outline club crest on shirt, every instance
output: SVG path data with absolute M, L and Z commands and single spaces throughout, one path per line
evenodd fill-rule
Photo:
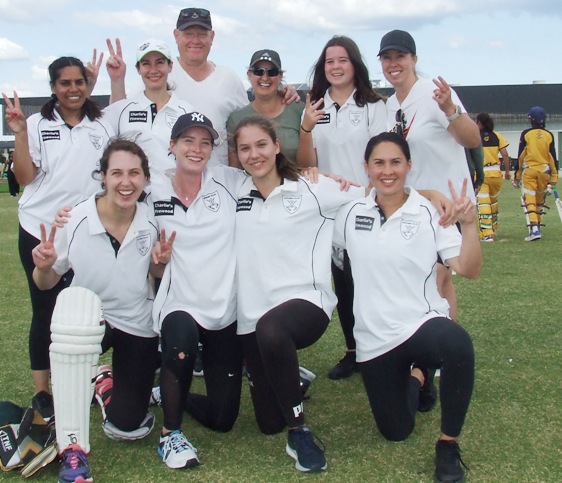
M 282 197 L 284 209 L 290 214 L 294 214 L 299 210 L 301 203 L 302 199 L 302 195 L 285 195 Z
M 166 112 L 165 119 L 165 121 L 168 127 L 172 128 L 176 122 L 178 117 L 176 114 L 168 112 Z
M 152 244 L 151 243 L 151 237 L 150 233 L 144 233 L 146 234 L 141 234 L 137 236 L 136 241 L 137 250 L 141 256 L 145 256 L 150 250 Z
M 95 148 L 97 150 L 101 149 L 103 145 L 103 137 L 99 135 L 91 134 L 90 133 L 89 137 L 92 144 Z
M 417 232 L 421 222 L 412 220 L 402 219 L 400 226 L 400 230 L 402 235 L 406 240 L 410 240 Z
M 220 206 L 220 199 L 219 195 L 217 191 L 214 191 L 216 192 L 206 194 L 202 197 L 205 207 L 211 211 L 216 212 L 219 210 Z
M 364 114 L 363 110 L 356 111 L 350 110 L 349 116 L 351 124 L 354 126 L 358 126 L 359 125 L 363 118 Z

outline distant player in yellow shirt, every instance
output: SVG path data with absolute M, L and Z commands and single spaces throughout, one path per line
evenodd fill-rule
M 520 140 L 518 154 L 519 166 L 515 174 L 514 184 L 518 187 L 521 180 L 523 181 L 522 194 L 522 201 L 529 230 L 529 234 L 524 241 L 534 241 L 541 238 L 540 228 L 547 185 L 556 183 L 558 179 L 557 164 L 553 133 L 545 129 L 546 113 L 543 108 L 538 106 L 530 109 L 528 116 L 532 127 L 522 132 Z
M 510 161 L 506 148 L 509 144 L 505 138 L 499 133 L 494 130 L 494 123 L 491 117 L 488 113 L 479 113 L 476 119 L 477 124 L 480 130 L 481 139 L 484 153 L 484 181 L 477 194 L 479 228 L 480 240 L 484 242 L 493 242 L 498 223 L 498 196 L 502 186 L 502 177 L 501 166 L 502 160 L 505 171 L 505 179 L 510 179 Z M 501 161 L 499 157 L 501 154 Z

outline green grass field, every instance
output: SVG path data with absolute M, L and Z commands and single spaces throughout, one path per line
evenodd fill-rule
M 562 482 L 562 385 L 558 377 L 562 368 L 561 271 L 562 225 L 554 207 L 546 217 L 542 240 L 525 244 L 526 227 L 518 197 L 520 192 L 506 182 L 500 198 L 500 231 L 495 244 L 483 244 L 484 267 L 479 281 L 455 280 L 459 299 L 459 321 L 472 335 L 476 352 L 476 385 L 461 441 L 464 461 L 470 468 L 466 479 L 475 482 Z M 185 415 L 184 432 L 199 451 L 201 466 L 193 470 L 175 471 L 167 469 L 155 452 L 159 436 L 157 429 L 145 440 L 132 443 L 119 443 L 107 439 L 101 430 L 99 409 L 93 406 L 91 414 L 92 471 L 97 482 L 135 482 L 180 481 L 209 482 L 298 481 L 303 480 L 345 482 L 367 481 L 386 482 L 420 482 L 432 480 L 434 444 L 439 432 L 439 405 L 430 413 L 419 415 L 414 433 L 403 443 L 389 443 L 377 433 L 359 375 L 343 381 L 330 381 L 325 374 L 343 354 L 343 338 L 338 324 L 335 320 L 318 344 L 300 353 L 301 363 L 318 375 L 310 390 L 311 399 L 305 403 L 308 424 L 325 442 L 329 469 L 321 475 L 302 475 L 294 469 L 293 462 L 285 453 L 286 434 L 264 436 L 257 430 L 246 387 L 239 419 L 229 434 L 218 434 L 201 427 Z M 28 366 L 27 339 L 30 311 L 26 282 L 17 253 L 17 200 L 10 197 L 0 184 L 1 267 L 0 276 L 1 371 L 1 399 L 11 400 L 21 405 L 29 405 L 33 390 Z M 54 482 L 59 468 L 54 463 L 33 477 L 36 482 Z M 22 481 L 18 473 L 2 474 L 3 481 Z M 157 427 L 162 423 L 162 410 L 156 409 Z M 202 390 L 202 381 L 197 379 L 194 386 Z

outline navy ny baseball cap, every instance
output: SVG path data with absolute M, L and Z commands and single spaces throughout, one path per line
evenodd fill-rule
M 546 114 L 545 110 L 541 107 L 539 106 L 535 106 L 530 109 L 528 113 L 528 119 L 533 122 L 539 125 L 544 125 L 546 121 Z
M 213 140 L 217 140 L 219 136 L 212 123 L 208 118 L 201 113 L 197 112 L 191 112 L 180 116 L 177 120 L 172 129 L 171 136 L 171 140 L 177 139 L 183 132 L 192 127 L 201 127 L 206 129 L 211 135 Z

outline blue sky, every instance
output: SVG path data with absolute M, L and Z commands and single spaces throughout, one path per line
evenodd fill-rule
M 529 84 L 538 79 L 547 83 L 562 83 L 562 64 L 560 54 L 562 19 L 562 2 L 558 0 L 416 0 L 243 0 L 199 1 L 195 4 L 158 2 L 153 0 L 72 0 L 0 0 L 0 90 L 10 94 L 15 88 L 21 96 L 50 95 L 46 66 L 57 57 L 69 54 L 89 61 L 94 46 L 106 52 L 105 38 L 121 37 L 128 66 L 127 85 L 130 90 L 139 86 L 133 63 L 136 47 L 147 38 L 155 37 L 167 41 L 175 55 L 176 51 L 172 33 L 179 11 L 185 6 L 198 6 L 210 9 L 216 35 L 210 59 L 233 69 L 243 79 L 251 55 L 256 49 L 269 48 L 280 52 L 287 82 L 305 82 L 325 42 L 334 34 L 350 35 L 357 42 L 368 65 L 372 79 L 383 79 L 377 55 L 380 39 L 387 31 L 397 28 L 408 30 L 415 38 L 418 48 L 418 72 L 427 77 L 444 76 L 451 84 L 474 85 L 499 84 Z M 108 94 L 109 81 L 104 67 L 94 94 Z

